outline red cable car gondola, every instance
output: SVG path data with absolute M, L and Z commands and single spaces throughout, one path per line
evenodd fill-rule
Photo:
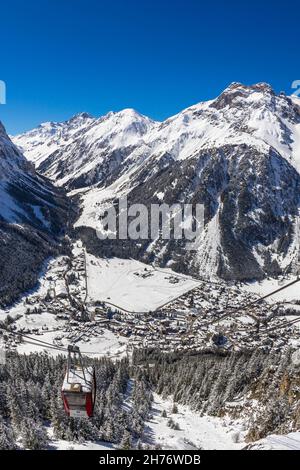
M 79 347 L 69 345 L 68 350 L 68 362 L 67 369 L 62 388 L 62 397 L 66 414 L 71 417 L 80 418 L 89 418 L 93 416 L 94 407 L 96 395 L 96 383 L 94 366 L 84 367 L 82 358 Z

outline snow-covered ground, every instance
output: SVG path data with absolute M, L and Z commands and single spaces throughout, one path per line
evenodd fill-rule
M 56 450 L 84 450 L 91 451 L 89 450 L 99 451 L 105 451 L 114 450 L 113 445 L 109 443 L 103 442 L 97 442 L 85 441 L 84 443 L 80 443 L 61 440 L 55 440 L 55 439 L 51 441 L 50 448 Z
M 94 358 L 106 356 L 112 358 L 122 358 L 126 353 L 126 349 L 127 339 L 123 337 L 120 338 L 109 330 L 103 330 L 103 335 L 91 339 L 87 342 L 83 340 L 79 341 L 75 344 L 80 347 L 81 352 L 86 355 Z M 53 356 L 56 356 L 60 354 L 64 354 L 64 351 L 54 349 L 50 349 L 42 344 L 33 344 L 32 342 L 24 340 L 25 341 L 18 345 L 17 349 L 20 354 L 29 354 L 32 352 L 42 352 L 44 351 Z M 30 334 L 30 338 L 46 342 L 51 344 L 55 344 L 55 338 L 61 336 L 62 338 L 59 343 L 60 347 L 67 348 L 69 341 L 66 337 L 61 334 L 59 330 L 49 332 L 45 332 L 41 335 Z
M 143 440 L 143 444 L 150 444 L 152 448 L 158 445 L 164 450 L 241 450 L 245 448 L 253 450 L 300 450 L 300 432 L 295 432 L 284 435 L 272 435 L 250 444 L 245 442 L 244 438 L 247 433 L 245 425 L 240 421 L 226 417 L 222 418 L 207 416 L 202 416 L 187 406 L 177 405 L 178 413 L 172 413 L 173 405 L 172 399 L 164 399 L 155 393 L 151 419 L 146 422 L 145 432 Z M 53 429 L 49 428 L 48 433 L 51 440 L 50 448 L 62 450 L 113 450 L 115 445 L 105 442 L 92 442 L 88 441 L 81 443 L 58 440 L 53 437 Z M 124 406 L 128 411 L 131 407 L 130 398 L 132 386 L 131 380 Z M 179 430 L 171 429 L 167 424 L 170 418 L 179 426 Z M 162 416 L 163 411 L 167 412 L 167 417 Z
M 271 435 L 253 444 L 252 448 L 255 450 L 300 450 L 300 432 L 294 432 L 286 435 Z
M 53 428 L 49 427 L 47 430 L 50 440 L 49 448 L 52 450 L 95 450 L 99 451 L 106 450 L 114 450 L 113 444 L 105 442 L 100 442 L 85 441 L 82 443 L 66 441 L 67 440 L 55 439 L 53 436 Z
M 200 416 L 200 414 L 192 410 L 187 406 L 177 405 L 178 409 L 178 413 L 172 413 L 173 403 L 171 399 L 163 399 L 155 393 L 152 413 L 154 417 L 146 423 L 145 441 L 153 445 L 158 444 L 165 450 L 197 450 L 201 449 L 208 450 L 218 450 L 227 449 L 238 450 L 245 447 L 244 437 L 246 430 L 241 422 L 233 420 L 229 418 L 221 418 L 206 416 Z M 168 422 L 171 417 L 179 426 L 179 430 L 172 429 L 168 426 Z M 167 417 L 162 416 L 163 409 L 167 412 Z
M 198 286 L 199 282 L 190 277 L 177 274 L 170 269 L 157 270 L 148 265 L 135 260 L 125 260 L 116 258 L 110 259 L 100 259 L 88 254 L 87 255 L 88 291 L 90 300 L 99 300 L 109 302 L 129 311 L 145 312 L 152 311 L 190 290 Z

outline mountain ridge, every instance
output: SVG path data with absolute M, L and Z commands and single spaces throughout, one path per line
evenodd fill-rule
M 134 256 L 185 271 L 190 270 L 196 275 L 215 275 L 229 280 L 259 278 L 269 275 L 276 275 L 297 265 L 297 248 L 299 241 L 300 106 L 298 100 L 283 93 L 276 94 L 269 84 L 260 83 L 249 86 L 233 82 L 215 99 L 194 105 L 162 122 L 153 121 L 133 110 L 110 113 L 80 128 L 71 139 L 59 146 L 38 165 L 38 170 L 58 185 L 66 188 L 79 205 L 81 213 L 75 225 L 82 234 L 98 228 L 99 208 L 114 204 L 118 197 L 126 195 L 131 203 L 183 202 L 204 203 L 206 224 L 199 250 L 192 258 L 182 245 L 178 246 L 174 241 L 143 243 L 139 251 L 128 242 L 126 249 L 107 243 L 107 252 Z M 89 235 L 93 242 L 86 241 L 93 250 L 101 251 L 94 237 Z

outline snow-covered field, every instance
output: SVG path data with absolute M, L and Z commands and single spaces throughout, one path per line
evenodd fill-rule
M 116 258 L 110 259 L 100 259 L 88 254 L 87 255 L 88 291 L 90 300 L 97 300 L 106 301 L 116 305 L 126 310 L 132 311 L 143 312 L 152 311 L 188 291 L 198 286 L 199 282 L 190 277 L 176 274 L 170 269 L 157 270 L 146 264 L 133 260 L 125 260 Z
M 177 405 L 178 409 L 178 413 L 172 413 L 173 403 L 171 399 L 163 399 L 155 393 L 153 407 L 153 416 L 151 420 L 146 423 L 146 442 L 153 444 L 158 444 L 163 450 L 219 450 L 226 449 L 239 450 L 246 446 L 243 435 L 247 432 L 242 423 L 228 418 L 221 418 L 206 416 L 200 416 L 200 414 L 192 410 L 187 406 Z M 171 417 L 179 426 L 179 430 L 171 429 L 168 425 L 168 421 Z M 167 412 L 167 417 L 162 416 L 163 409 Z

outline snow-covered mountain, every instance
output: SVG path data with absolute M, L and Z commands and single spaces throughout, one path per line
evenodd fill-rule
M 43 177 L 37 174 L 32 164 L 28 162 L 9 138 L 2 124 L 0 122 L 0 304 L 4 304 L 13 298 L 26 287 L 31 287 L 35 282 L 37 273 L 41 266 L 44 259 L 55 252 L 59 234 L 63 229 L 68 205 L 64 193 L 61 189 L 56 188 Z
M 119 255 L 132 256 L 169 265 L 178 270 L 191 270 L 198 275 L 215 275 L 230 279 L 261 278 L 267 275 L 275 275 L 285 269 L 294 269 L 298 262 L 299 241 L 300 165 L 300 108 L 298 100 L 282 93 L 276 94 L 269 85 L 262 83 L 250 87 L 234 82 L 216 99 L 193 106 L 163 122 L 154 122 L 132 110 L 109 114 L 99 119 L 84 118 L 85 123 L 73 135 L 66 130 L 67 140 L 61 139 L 56 132 L 53 140 L 49 134 L 44 138 L 43 126 L 22 136 L 17 136 L 13 141 L 25 148 L 27 157 L 37 163 L 38 170 L 55 181 L 57 185 L 66 187 L 75 194 L 81 208 L 81 214 L 76 223 L 91 249 L 107 251 Z M 184 244 L 158 240 L 139 244 L 127 243 L 100 243 L 93 234 L 99 218 L 99 205 L 112 203 L 121 194 L 127 194 L 130 202 L 147 203 L 163 201 L 169 204 L 177 202 L 196 202 L 205 204 L 206 226 L 197 253 L 186 252 Z M 48 149 L 54 141 L 56 147 L 50 155 L 42 150 L 46 144 Z M 36 159 L 36 148 L 41 151 Z

